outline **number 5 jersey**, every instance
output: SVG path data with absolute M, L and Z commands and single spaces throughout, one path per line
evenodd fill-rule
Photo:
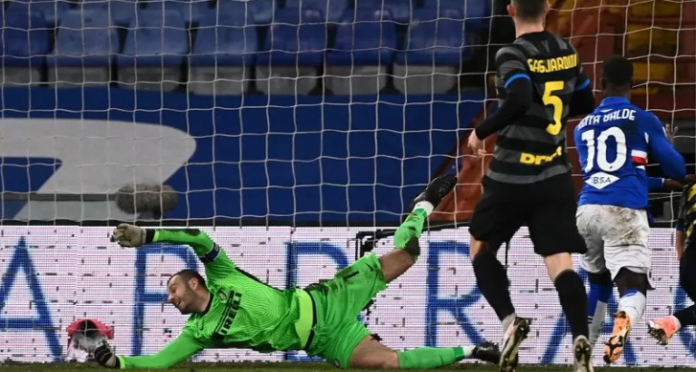
M 664 127 L 656 116 L 633 105 L 625 97 L 608 97 L 603 100 L 593 113 L 584 118 L 576 128 L 574 136 L 582 171 L 584 184 L 580 196 L 579 205 L 594 204 L 615 206 L 642 210 L 648 206 L 648 179 L 646 168 L 649 158 L 658 162 L 667 177 L 680 180 L 686 176 L 685 160 L 674 148 L 667 137 Z

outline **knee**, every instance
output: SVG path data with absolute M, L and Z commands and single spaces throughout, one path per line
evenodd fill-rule
M 351 362 L 350 368 L 367 369 L 399 369 L 399 360 L 398 353 L 392 350 L 381 354 L 379 358 L 367 358 L 363 359 L 353 360 Z
M 544 257 L 544 261 L 546 265 L 548 274 L 551 281 L 555 281 L 556 277 L 563 272 L 567 270 L 573 270 L 572 258 L 569 253 L 559 253 Z
M 478 255 L 488 250 L 487 245 L 485 242 L 477 240 L 472 236 L 470 240 L 470 258 L 472 262 L 475 260 Z
M 636 290 L 640 292 L 645 296 L 649 287 L 649 282 L 647 274 L 634 272 L 626 268 L 622 268 L 616 276 L 615 280 L 614 280 L 618 288 L 620 296 L 622 296 L 628 291 L 632 289 Z
M 380 364 L 377 368 L 384 369 L 399 369 L 400 365 L 399 361 L 398 354 L 397 352 L 392 350 L 387 356 Z
M 605 286 L 612 286 L 612 288 L 614 283 L 613 283 L 610 272 L 608 271 L 603 271 L 605 272 L 597 273 L 592 273 L 588 272 L 588 280 L 590 284 L 600 285 Z

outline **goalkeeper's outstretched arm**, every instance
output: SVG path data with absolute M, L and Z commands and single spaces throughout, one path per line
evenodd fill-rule
M 197 229 L 145 229 L 137 226 L 126 224 L 120 224 L 114 231 L 111 240 L 116 242 L 120 245 L 126 247 L 133 247 L 137 248 L 150 243 L 166 243 L 190 246 L 205 266 L 208 279 L 213 281 L 219 278 L 224 277 L 232 271 L 236 269 L 236 267 L 223 250 L 204 232 Z
M 118 369 L 167 369 L 187 359 L 204 348 L 200 344 L 186 328 L 179 337 L 167 345 L 157 353 L 153 355 L 128 357 L 115 355 L 110 347 L 105 341 L 95 350 L 94 355 L 97 362 L 104 367 Z

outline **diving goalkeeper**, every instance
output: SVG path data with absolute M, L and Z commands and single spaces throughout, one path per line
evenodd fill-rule
M 205 265 L 207 282 L 195 271 L 185 270 L 173 275 L 167 283 L 168 299 L 182 314 L 191 314 L 179 336 L 155 355 L 126 357 L 115 355 L 105 340 L 94 352 L 95 360 L 104 367 L 125 369 L 138 368 L 158 369 L 170 367 L 189 358 L 200 350 L 212 348 L 243 348 L 263 352 L 291 350 L 304 350 L 311 356 L 319 356 L 338 367 L 347 368 L 421 369 L 442 367 L 464 359 L 473 358 L 497 364 L 500 358 L 498 346 L 488 342 L 475 346 L 439 348 L 424 347 L 405 351 L 396 351 L 382 344 L 357 318 L 374 296 L 413 265 L 420 254 L 419 240 L 426 218 L 443 198 L 456 185 L 456 176 L 443 176 L 432 181 L 413 203 L 412 211 L 406 220 L 397 230 L 394 237 L 395 249 L 379 258 L 370 253 L 336 274 L 333 279 L 310 285 L 306 289 L 294 288 L 281 290 L 268 286 L 236 266 L 221 248 L 204 233 L 197 230 L 146 229 L 126 224 L 118 225 L 111 239 L 126 247 L 139 247 L 151 243 L 169 243 L 190 245 Z

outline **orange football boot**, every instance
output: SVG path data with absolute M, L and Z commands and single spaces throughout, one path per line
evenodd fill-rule
M 614 326 L 612 334 L 605 346 L 604 359 L 605 363 L 609 364 L 618 360 L 622 353 L 627 341 L 631 326 L 631 321 L 629 316 L 623 311 L 619 311 L 616 315 L 614 321 Z
M 675 317 L 673 316 L 668 316 L 663 318 L 649 321 L 647 325 L 650 335 L 657 340 L 659 345 L 667 345 L 673 336 L 680 328 Z

